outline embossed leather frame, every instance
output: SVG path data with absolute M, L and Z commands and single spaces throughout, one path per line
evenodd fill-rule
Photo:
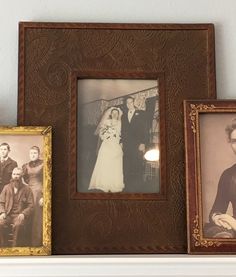
M 158 253 L 181 253 L 186 252 L 185 200 L 183 122 L 182 101 L 186 99 L 215 98 L 214 28 L 212 24 L 114 24 L 66 23 L 45 23 L 23 22 L 20 26 L 19 61 L 19 85 L 18 118 L 19 124 L 35 125 L 44 124 L 53 126 L 53 241 L 53 254 Z M 150 73 L 160 74 L 164 77 L 165 97 L 164 103 L 166 136 L 165 142 L 166 156 L 166 178 L 165 182 L 166 194 L 166 199 L 162 200 L 132 199 L 127 200 L 121 199 L 75 199 L 70 184 L 76 184 L 71 178 L 76 178 L 70 163 L 76 154 L 76 142 L 75 122 L 72 115 L 77 112 L 77 107 L 71 103 L 76 100 L 71 96 L 76 84 L 75 72 L 85 73 L 89 72 L 97 76 L 107 72 L 112 76 L 128 75 L 130 71 L 138 76 Z
M 204 222 L 204 210 L 206 206 L 204 204 L 204 197 L 208 199 L 210 195 L 209 191 L 204 187 L 213 185 L 217 188 L 218 179 L 216 184 L 212 184 L 212 176 L 208 176 L 204 179 L 202 178 L 203 170 L 203 161 L 201 156 L 204 152 L 201 148 L 203 137 L 202 137 L 200 120 L 201 116 L 232 114 L 233 118 L 236 113 L 236 100 L 204 100 L 194 101 L 190 100 L 184 102 L 185 120 L 185 132 L 186 166 L 186 179 L 187 201 L 187 218 L 188 224 L 187 228 L 188 238 L 188 252 L 194 254 L 211 254 L 236 253 L 236 238 L 214 238 L 210 236 L 208 231 L 208 237 L 204 231 L 207 225 L 210 227 L 210 223 Z M 211 157 L 212 167 L 217 160 L 218 159 L 223 160 L 220 174 L 222 174 L 226 168 L 224 166 L 225 162 L 224 158 L 218 149 L 222 148 L 222 144 L 228 144 L 226 134 L 224 140 L 217 139 L 213 142 L 205 136 L 204 137 L 205 142 L 209 144 L 212 143 L 215 145 L 215 150 L 216 154 Z M 224 134 L 227 125 L 220 126 Z M 204 191 L 208 192 L 208 196 L 204 196 Z M 212 207 L 216 194 L 216 190 L 215 193 L 211 207 Z M 214 168 L 214 174 L 217 174 L 217 170 Z M 214 133 L 215 136 L 221 138 L 218 134 Z M 221 124 L 217 121 L 215 121 L 217 125 Z M 209 151 L 203 154 L 209 155 Z M 230 125 L 230 121 L 225 123 Z M 229 144 L 227 148 L 231 148 Z M 228 192 L 224 191 L 225 195 Z

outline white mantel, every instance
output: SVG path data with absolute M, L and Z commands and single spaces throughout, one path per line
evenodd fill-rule
M 236 276 L 236 256 L 201 256 L 179 255 L 147 255 L 143 256 L 137 255 L 117 256 L 62 256 L 40 257 L 4 257 L 0 258 L 0 276 L 9 277 L 17 276 L 18 277 L 76 277 L 90 277 L 94 276 L 107 277 L 119 277 L 123 276 L 127 277 L 134 276 L 142 277 L 155 276 L 172 277 L 170 276 L 186 277 L 197 276 L 201 277 L 218 276 Z

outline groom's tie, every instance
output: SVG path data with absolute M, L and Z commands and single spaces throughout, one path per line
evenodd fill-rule
M 133 112 L 132 110 L 128 112 L 128 121 L 130 122 L 132 118 Z

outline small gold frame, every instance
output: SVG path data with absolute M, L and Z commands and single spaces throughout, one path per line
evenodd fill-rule
M 0 256 L 19 256 L 17 255 L 26 256 L 32 256 L 36 255 L 38 256 L 47 255 L 51 255 L 51 174 L 52 166 L 51 162 L 52 148 L 52 129 L 50 126 L 44 127 L 24 126 L 16 127 L 4 126 L 0 126 L 0 135 L 23 135 L 27 136 L 32 135 L 43 135 L 43 158 L 44 162 L 43 173 L 43 237 L 43 245 L 39 247 L 0 247 Z

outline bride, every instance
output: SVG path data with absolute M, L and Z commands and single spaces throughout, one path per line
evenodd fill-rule
M 102 190 L 104 192 L 120 192 L 124 189 L 123 176 L 123 153 L 122 148 L 120 143 L 121 129 L 121 118 L 122 112 L 120 108 L 110 107 L 104 114 L 96 130 L 95 134 L 98 134 L 102 141 L 98 154 L 95 166 L 93 171 L 92 176 L 90 181 L 89 190 L 94 189 Z

